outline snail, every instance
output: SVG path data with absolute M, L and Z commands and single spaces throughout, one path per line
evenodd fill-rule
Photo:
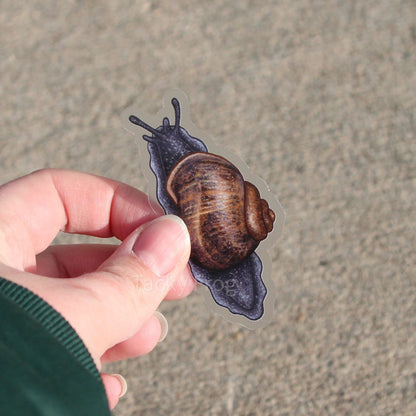
M 209 288 L 216 303 L 229 309 L 230 313 L 242 315 L 253 321 L 262 317 L 264 312 L 263 303 L 267 290 L 261 278 L 263 268 L 261 260 L 255 252 L 258 245 L 272 231 L 275 214 L 253 184 L 244 180 L 239 170 L 229 161 L 223 157 L 209 152 L 203 141 L 190 135 L 180 124 L 180 105 L 177 98 L 172 98 L 171 102 L 175 115 L 175 122 L 172 126 L 166 116 L 161 126 L 154 128 L 135 115 L 128 116 L 130 122 L 148 131 L 152 135 L 143 135 L 150 155 L 150 166 L 157 179 L 156 195 L 159 202 L 167 214 L 174 214 L 180 216 L 188 227 L 191 239 L 191 254 L 190 265 L 192 273 L 196 280 Z
M 191 258 L 200 265 L 208 269 L 217 270 L 222 270 L 236 265 L 249 256 L 272 229 L 275 215 L 265 200 L 260 198 L 259 190 L 252 184 L 244 180 L 239 170 L 225 158 L 211 153 L 203 152 L 196 152 L 184 157 L 174 166 L 167 179 L 166 188 L 168 194 L 178 208 L 178 215 L 183 219 L 187 226 L 190 234 L 192 251 Z

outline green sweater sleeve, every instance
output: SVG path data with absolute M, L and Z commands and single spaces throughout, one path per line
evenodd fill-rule
M 16 416 L 27 415 L 39 416 L 74 416 L 109 416 L 110 412 L 101 378 L 93 360 L 84 344 L 68 322 L 55 310 L 40 298 L 28 290 L 4 279 L 0 278 L 0 415 Z

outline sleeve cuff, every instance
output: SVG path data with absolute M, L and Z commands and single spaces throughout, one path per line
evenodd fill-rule
M 72 415 L 85 415 L 90 414 L 110 415 L 104 388 L 97 368 L 88 350 L 71 325 L 54 309 L 42 299 L 27 289 L 0 277 L 0 360 L 2 371 L 0 378 L 4 387 L 0 393 L 0 414 L 7 408 L 7 414 Z M 22 413 L 22 410 L 31 412 L 35 409 L 40 413 Z M 54 403 L 52 409 L 50 403 Z

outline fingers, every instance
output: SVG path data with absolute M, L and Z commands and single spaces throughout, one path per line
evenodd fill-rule
M 146 321 L 138 332 L 131 337 L 124 341 L 107 350 L 101 358 L 102 363 L 117 361 L 124 359 L 131 358 L 147 354 L 154 349 L 156 345 L 166 337 L 168 330 L 168 324 L 165 317 L 157 311 L 148 321 Z
M 162 314 L 156 312 L 142 327 L 137 334 L 120 344 L 116 345 L 105 353 L 101 360 L 103 362 L 115 361 L 138 356 L 145 354 L 151 351 L 157 343 L 162 341 L 166 337 L 168 330 L 168 325 L 166 320 Z M 119 374 L 106 374 L 102 373 L 101 376 L 105 389 L 111 411 L 117 405 L 119 400 L 127 391 L 127 381 Z
M 116 345 L 105 353 L 101 360 L 103 363 L 113 361 L 139 356 L 150 352 L 155 346 L 159 342 L 163 341 L 167 334 L 168 330 L 168 324 L 162 313 L 156 312 L 142 327 L 137 334 L 120 344 Z M 127 381 L 119 374 L 108 374 L 102 373 L 101 376 L 105 389 L 111 411 L 117 405 L 120 398 L 124 396 L 127 391 Z
M 126 380 L 122 376 L 118 374 L 113 374 L 111 375 L 103 373 L 102 372 L 101 377 L 105 390 L 110 410 L 113 410 L 117 404 L 120 398 L 124 396 L 127 391 L 127 384 Z
M 0 274 L 29 289 L 42 298 L 59 312 L 72 326 L 86 345 L 99 369 L 101 365 L 101 358 L 107 350 L 135 335 L 154 313 L 175 282 L 187 266 L 190 253 L 190 238 L 185 224 L 177 216 L 163 216 L 144 225 L 127 237 L 114 253 L 94 272 L 70 279 L 55 279 L 23 272 L 0 263 Z
M 176 280 L 170 289 L 165 298 L 165 300 L 172 300 L 181 299 L 187 296 L 195 290 L 197 284 L 192 274 L 188 265 Z
M 55 245 L 50 247 L 36 257 L 37 264 L 36 273 L 45 276 L 66 278 L 79 276 L 86 273 L 90 273 L 94 271 L 98 268 L 114 253 L 118 246 L 114 245 L 98 244 L 80 244 L 78 245 Z M 188 265 L 176 280 L 166 296 L 166 300 L 180 299 L 189 295 L 195 289 L 196 285 Z
M 32 271 L 35 266 L 35 255 L 41 252 L 48 246 L 59 231 L 92 235 L 100 237 L 108 237 L 115 236 L 122 240 L 138 226 L 158 216 L 161 212 L 155 213 L 146 195 L 127 185 L 102 177 L 71 171 L 47 169 L 36 172 L 8 183 L 0 187 L 0 260 L 11 266 Z
M 76 291 L 77 305 L 70 302 L 59 302 L 56 307 L 70 322 L 89 348 L 92 355 L 97 363 L 105 351 L 135 335 L 154 313 L 173 285 L 175 281 L 185 268 L 189 259 L 190 249 L 189 236 L 185 225 L 178 217 L 164 216 L 145 225 L 130 235 L 100 268 L 95 272 L 72 279 L 67 279 Z M 50 302 L 57 302 L 56 295 L 60 299 L 65 298 L 65 293 L 59 291 Z
M 100 244 L 75 244 L 71 245 L 53 245 L 38 255 L 36 257 L 36 273 L 45 276 L 66 278 L 79 276 L 85 273 L 89 273 L 95 270 L 107 259 L 114 253 L 118 246 L 114 245 Z

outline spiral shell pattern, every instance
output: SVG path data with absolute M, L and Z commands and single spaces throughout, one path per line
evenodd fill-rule
M 205 152 L 195 152 L 185 157 L 174 166 L 167 179 L 166 191 L 178 208 L 178 215 L 183 219 L 187 226 L 190 234 L 192 251 L 191 256 L 192 260 L 204 267 L 213 270 L 222 270 L 234 266 L 249 256 L 272 229 L 275 216 L 265 200 L 260 198 L 259 192 L 253 184 L 245 182 L 239 170 L 225 158 L 217 155 Z

